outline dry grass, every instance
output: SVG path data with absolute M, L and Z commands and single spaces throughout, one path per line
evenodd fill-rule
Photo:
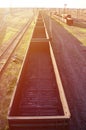
M 23 38 L 15 52 L 7 68 L 1 78 L 0 83 L 0 100 L 1 98 L 0 107 L 0 130 L 8 130 L 7 115 L 8 111 L 11 98 L 13 93 L 14 87 L 15 87 L 18 76 L 23 60 L 27 49 L 30 41 L 32 32 L 33 30 L 34 24 L 32 23 L 30 27 L 27 31 L 25 36 Z
M 8 42 L 15 36 L 17 32 L 19 32 L 22 27 L 22 25 L 23 27 L 28 20 L 29 18 L 30 13 L 29 15 L 28 12 L 29 14 L 29 10 L 26 14 L 26 11 L 23 9 L 22 13 L 21 11 L 19 11 L 15 13 L 15 9 L 13 14 L 12 12 L 11 14 L 10 10 L 5 9 L 1 10 L 3 9 L 0 9 L 0 28 L 1 26 L 0 31 L 0 46 L 7 43 Z
M 60 21 L 54 17 L 53 18 L 58 22 L 68 31 L 79 40 L 82 44 L 82 45 L 86 46 L 86 28 L 81 27 L 77 26 L 70 26 Z

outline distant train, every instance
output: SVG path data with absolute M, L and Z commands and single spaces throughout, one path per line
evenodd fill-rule
M 61 17 L 62 17 L 62 21 L 69 25 L 73 25 L 73 20 L 71 16 L 72 15 L 66 14 L 62 14 Z
M 69 25 L 73 25 L 73 20 L 70 14 L 59 14 L 56 12 L 55 11 L 54 15 L 58 16 L 58 19 L 65 23 Z

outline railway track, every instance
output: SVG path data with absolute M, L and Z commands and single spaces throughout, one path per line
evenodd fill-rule
M 0 56 L 0 79 L 2 75 L 10 60 L 10 59 L 12 56 L 15 50 L 19 44 L 22 38 L 29 27 L 33 19 L 32 19 L 28 21 L 26 25 L 24 25 L 20 31 L 19 30 L 18 34 L 16 34 L 14 38 L 10 41 L 6 47 L 2 52 Z
M 8 115 L 8 119 L 9 125 L 10 130 L 29 130 L 27 129 L 34 130 L 41 130 L 39 129 L 46 130 L 68 130 L 69 126 L 70 114 L 66 99 L 58 70 L 52 48 L 48 35 L 44 21 L 40 13 L 36 22 L 36 24 L 30 44 L 28 48 L 27 54 L 22 68 L 19 76 L 15 90 L 12 98 Z

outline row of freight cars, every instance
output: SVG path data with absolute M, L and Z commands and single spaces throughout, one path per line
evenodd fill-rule
M 71 15 L 69 14 L 59 14 L 56 12 L 52 13 L 57 16 L 58 19 L 67 24 L 71 26 L 72 24 L 73 26 L 73 19 Z
M 29 48 L 28 49 L 24 63 L 19 77 L 17 85 L 14 92 L 13 97 L 11 101 L 10 107 L 8 115 L 9 129 L 12 130 L 68 130 L 69 127 L 70 113 L 67 103 L 63 88 L 58 70 L 53 52 L 46 29 L 45 24 L 43 18 L 40 13 L 39 13 L 34 30 L 30 44 Z

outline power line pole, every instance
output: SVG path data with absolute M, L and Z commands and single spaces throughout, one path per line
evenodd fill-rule
M 64 4 L 64 13 L 65 15 L 66 11 L 67 4 Z

